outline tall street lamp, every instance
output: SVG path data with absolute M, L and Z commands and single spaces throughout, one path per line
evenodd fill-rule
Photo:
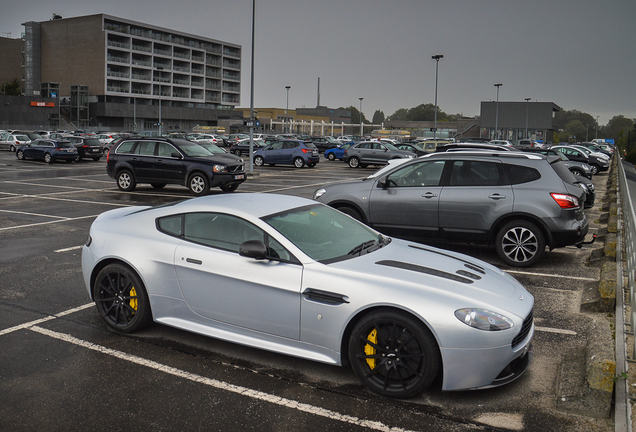
M 530 98 L 527 98 L 523 99 L 527 102 L 526 107 L 526 121 L 525 134 L 525 138 L 528 139 L 528 117 L 529 107 L 528 102 L 532 99 Z
M 287 92 L 287 102 L 285 116 L 286 114 L 286 120 L 290 120 L 288 118 L 289 98 L 289 91 L 291 87 L 292 86 L 285 86 L 285 88 Z M 290 132 L 290 131 L 291 130 L 287 131 Z
M 597 120 L 596 123 L 596 134 L 595 138 L 598 139 L 598 125 L 599 117 L 601 116 L 597 116 L 596 119 Z
M 435 91 L 435 102 L 434 123 L 434 139 L 436 139 L 437 125 L 437 113 L 438 109 L 437 107 L 438 85 L 438 72 L 439 60 L 444 57 L 442 56 L 444 55 L 435 55 L 431 57 L 433 58 L 432 59 L 436 60 L 436 70 Z
M 161 86 L 161 81 L 162 77 L 161 74 L 164 69 L 164 68 L 160 66 L 156 68 L 159 72 L 159 107 L 158 114 L 159 112 L 158 128 L 159 136 L 163 135 L 162 134 L 162 104 L 161 95 L 162 97 L 161 91 L 162 93 Z
M 498 111 L 499 91 L 499 87 L 500 87 L 504 84 L 498 83 L 493 85 L 496 87 L 497 87 L 497 95 L 496 110 L 496 114 L 495 133 L 495 138 L 498 139 L 499 139 L 498 130 Z
M 363 131 L 362 112 L 362 102 L 363 98 L 361 97 L 359 97 L 360 105 L 359 118 L 360 116 L 360 135 L 362 141 Z

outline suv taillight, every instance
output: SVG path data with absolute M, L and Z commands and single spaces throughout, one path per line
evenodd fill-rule
M 551 193 L 552 197 L 562 209 L 566 209 L 577 208 L 580 206 L 578 198 L 573 196 L 564 194 L 556 193 Z

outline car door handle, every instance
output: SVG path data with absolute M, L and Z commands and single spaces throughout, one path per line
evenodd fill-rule
M 505 199 L 506 197 L 505 195 L 501 195 L 497 193 L 494 194 L 490 195 L 489 194 L 489 198 L 494 200 Z
M 189 263 L 198 264 L 196 265 L 201 265 L 203 261 L 191 258 L 186 258 L 186 261 Z
M 428 199 L 433 198 L 438 196 L 438 195 L 431 192 L 427 192 L 421 196 Z

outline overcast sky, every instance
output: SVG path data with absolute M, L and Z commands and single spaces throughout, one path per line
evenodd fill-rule
M 359 107 L 359 98 L 363 96 L 362 111 L 369 120 L 377 109 L 389 117 L 395 110 L 435 102 L 435 62 L 430 56 L 442 53 L 444 57 L 439 63 L 438 102 L 440 109 L 450 114 L 479 115 L 481 101 L 497 100 L 496 83 L 501 83 L 499 101 L 550 101 L 567 110 L 578 110 L 598 117 L 601 125 L 617 114 L 636 119 L 636 0 L 256 0 L 255 86 L 254 107 L 286 107 L 286 85 L 290 85 L 289 108 L 316 107 L 319 76 L 321 84 L 320 104 L 334 108 L 352 106 Z M 81 0 L 23 0 L 19 2 L 2 0 L 0 19 L 0 36 L 20 37 L 24 21 L 48 21 L 55 12 L 65 18 L 102 13 L 241 45 L 243 49 L 241 107 L 250 107 L 250 72 L 252 0 Z

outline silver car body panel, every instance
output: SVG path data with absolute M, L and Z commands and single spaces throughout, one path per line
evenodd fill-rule
M 139 274 L 149 295 L 153 319 L 157 322 L 204 335 L 263 349 L 337 365 L 343 364 L 341 349 L 350 322 L 374 307 L 391 307 L 408 311 L 427 325 L 437 340 L 443 363 L 443 390 L 453 390 L 489 387 L 506 366 L 529 351 L 534 329 L 534 323 L 524 338 L 513 346 L 511 342 L 521 331 L 524 319 L 532 313 L 534 298 L 514 278 L 491 265 L 461 254 L 396 239 L 379 249 L 364 255 L 329 264 L 314 261 L 260 218 L 264 216 L 315 202 L 290 196 L 259 194 L 233 194 L 199 198 L 157 208 L 139 207 L 111 210 L 99 216 L 90 228 L 90 246 L 84 246 L 82 254 L 83 277 L 88 293 L 92 298 L 91 283 L 102 263 L 111 260 L 124 262 Z M 266 231 L 298 259 L 298 264 L 247 258 L 231 252 L 191 243 L 158 231 L 155 222 L 158 217 L 189 212 L 221 212 L 241 217 Z M 478 330 L 459 321 L 453 314 L 459 308 L 483 308 L 506 316 L 515 323 L 511 329 L 497 331 Z M 309 293 L 317 291 L 329 293 L 333 298 L 342 298 L 341 302 L 326 301 Z

